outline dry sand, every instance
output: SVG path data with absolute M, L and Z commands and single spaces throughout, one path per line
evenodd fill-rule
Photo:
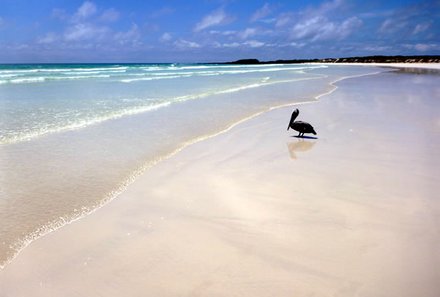
M 0 297 L 63 296 L 300 296 L 440 297 L 440 201 L 438 197 L 440 178 L 439 172 L 440 130 L 439 103 L 433 103 L 426 98 L 420 76 L 387 74 L 347 80 L 337 83 L 341 87 L 318 103 L 299 106 L 301 112 L 298 120 L 310 121 L 318 131 L 318 139 L 298 139 L 293 131 L 285 131 L 292 108 L 273 110 L 239 125 L 223 134 L 193 145 L 148 171 L 110 204 L 84 219 L 69 225 L 38 240 L 22 252 L 17 259 L 0 272 Z M 386 79 L 393 84 L 387 89 Z

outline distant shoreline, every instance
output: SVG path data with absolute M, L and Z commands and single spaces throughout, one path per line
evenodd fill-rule
M 319 63 L 309 63 L 307 64 L 323 65 L 327 65 L 350 66 L 378 67 L 387 68 L 391 68 L 395 69 L 400 72 L 418 74 L 433 74 L 440 75 L 440 63 L 409 63 L 410 62 L 404 63 L 403 62 L 397 63 L 359 63 L 355 62 L 349 63 L 351 62 L 331 63 L 323 63 L 317 62 Z
M 257 59 L 242 59 L 230 62 L 211 63 L 214 64 L 228 64 L 248 65 L 269 64 L 291 64 L 314 63 L 366 63 L 370 64 L 375 63 L 384 63 L 388 64 L 395 63 L 403 63 L 407 64 L 420 63 L 440 63 L 440 55 L 428 55 L 424 56 L 369 56 L 355 57 L 335 58 L 313 59 L 296 59 L 282 60 L 264 61 L 260 61 Z

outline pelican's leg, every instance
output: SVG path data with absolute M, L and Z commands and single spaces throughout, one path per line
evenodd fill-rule
M 300 133 L 296 136 L 299 137 L 301 136 L 301 132 L 298 132 Z

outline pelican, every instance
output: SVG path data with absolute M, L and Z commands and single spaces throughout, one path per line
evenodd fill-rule
M 289 130 L 289 128 L 293 128 L 292 129 L 299 132 L 298 136 L 300 137 L 304 136 L 304 133 L 313 133 L 315 136 L 316 134 L 316 133 L 312 125 L 306 122 L 299 121 L 295 121 L 295 120 L 299 114 L 299 110 L 297 109 L 295 109 L 292 114 L 287 130 Z

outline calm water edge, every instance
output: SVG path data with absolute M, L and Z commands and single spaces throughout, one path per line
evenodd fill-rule
M 130 64 L 51 64 L 47 65 L 0 65 L 0 268 L 12 259 L 19 251 L 33 240 L 91 212 L 116 196 L 144 170 L 187 145 L 216 134 L 245 119 L 274 107 L 315 100 L 317 96 L 331 91 L 334 87 L 331 83 L 343 77 L 375 73 L 382 70 L 373 67 L 304 65 L 254 65 L 248 66 L 230 65 Z

